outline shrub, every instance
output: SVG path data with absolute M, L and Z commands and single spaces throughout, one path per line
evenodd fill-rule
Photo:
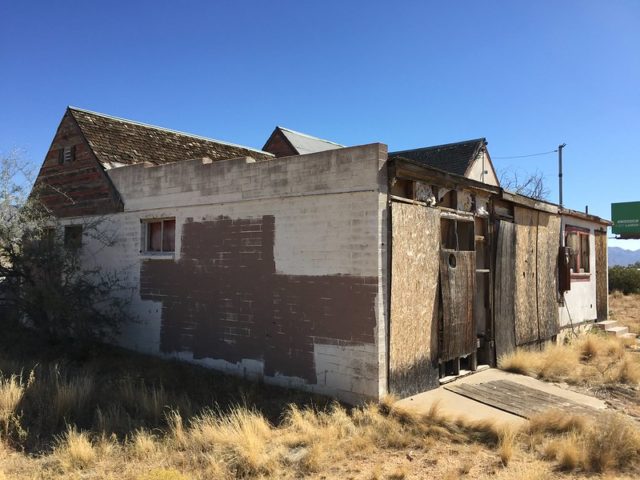
M 626 295 L 633 293 L 640 293 L 640 270 L 634 266 L 627 267 L 617 266 L 609 268 L 609 292 L 620 291 Z

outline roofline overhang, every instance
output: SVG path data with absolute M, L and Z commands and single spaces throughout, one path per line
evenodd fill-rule
M 388 159 L 389 179 L 396 178 L 427 181 L 435 180 L 446 188 L 455 188 L 462 186 L 474 191 L 495 195 L 501 199 L 524 207 L 553 214 L 570 216 L 608 226 L 613 225 L 610 221 L 596 216 L 561 207 L 554 203 L 536 199 L 505 190 L 501 187 L 490 185 L 423 164 L 417 161 L 397 156 Z

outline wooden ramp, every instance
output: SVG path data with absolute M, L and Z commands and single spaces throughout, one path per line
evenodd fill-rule
M 550 409 L 558 409 L 577 414 L 590 415 L 597 414 L 598 410 L 552 394 L 507 380 L 497 380 L 489 382 L 476 384 L 463 383 L 459 384 L 454 383 L 444 386 L 445 389 L 476 401 L 527 419 L 534 415 Z

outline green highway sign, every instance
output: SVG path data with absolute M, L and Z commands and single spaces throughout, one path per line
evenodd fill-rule
M 622 236 L 636 236 L 640 235 L 640 202 L 627 202 L 623 203 L 611 203 L 611 217 L 613 222 L 612 231 L 614 234 L 618 234 Z

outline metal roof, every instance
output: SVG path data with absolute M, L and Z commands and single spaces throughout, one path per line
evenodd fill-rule
M 333 142 L 315 137 L 279 126 L 277 127 L 291 144 L 301 155 L 335 149 L 344 148 L 344 146 Z

